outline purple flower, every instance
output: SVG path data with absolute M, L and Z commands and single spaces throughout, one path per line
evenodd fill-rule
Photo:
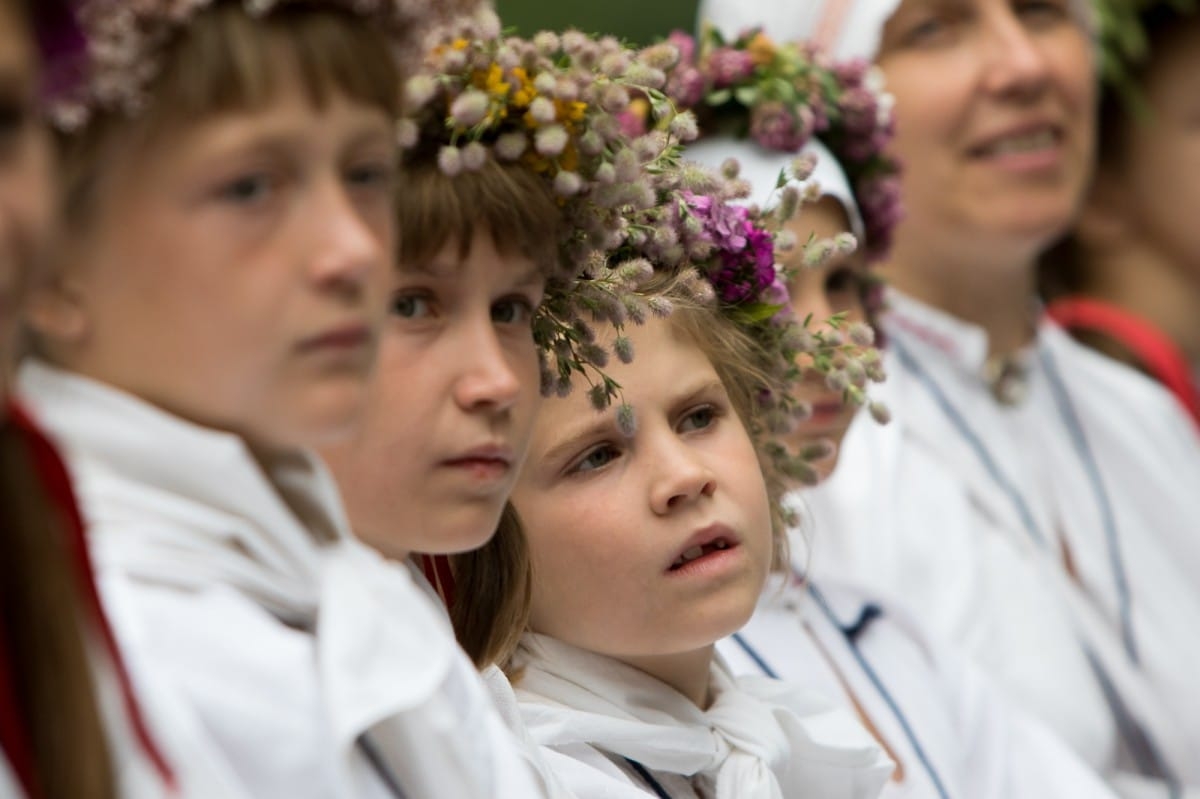
M 751 114 L 751 136 L 763 146 L 769 149 L 786 152 L 794 152 L 802 149 L 812 136 L 815 122 L 812 110 L 807 106 L 801 105 L 790 108 L 782 102 L 774 101 L 757 106 Z
M 665 93 L 672 98 L 678 108 L 690 108 L 698 105 L 703 98 L 706 87 L 705 77 L 698 69 L 689 65 L 684 65 L 673 71 L 665 88 Z
M 875 130 L 879 114 L 877 98 L 873 93 L 863 88 L 851 88 L 842 95 L 840 105 L 844 126 L 851 136 L 869 135 Z
M 680 54 L 680 64 L 692 64 L 694 60 L 696 47 L 695 39 L 684 31 L 676 29 L 669 34 L 666 41 L 676 47 Z
M 837 62 L 833 68 L 839 82 L 849 87 L 860 86 L 863 82 L 870 68 L 870 63 L 865 59 L 859 57 Z
M 705 65 L 716 89 L 726 88 L 751 76 L 754 70 L 754 61 L 749 53 L 729 47 L 722 47 L 713 51 L 708 57 Z

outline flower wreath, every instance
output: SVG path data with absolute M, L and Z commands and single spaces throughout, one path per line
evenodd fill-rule
M 49 62 L 51 74 L 47 103 L 50 122 L 66 132 L 84 127 L 97 110 L 117 110 L 133 116 L 140 112 L 147 101 L 146 90 L 160 70 L 160 52 L 178 31 L 186 27 L 197 14 L 218 0 L 81 0 L 72 20 L 66 13 L 55 14 L 39 32 L 50 46 Z M 412 53 L 417 55 L 430 28 L 478 5 L 479 0 L 240 0 L 247 13 L 261 18 L 288 4 L 325 5 L 371 19 L 391 38 L 398 63 L 405 64 Z
M 665 91 L 680 54 L 671 46 L 632 51 L 611 37 L 592 38 L 576 31 L 539 33 L 531 39 L 502 36 L 495 16 L 487 13 L 449 25 L 432 41 L 424 72 L 409 79 L 397 138 L 404 153 L 435 152 L 440 170 L 448 176 L 479 169 L 489 160 L 523 164 L 546 179 L 566 219 L 559 271 L 548 280 L 547 296 L 534 321 L 534 335 L 542 355 L 543 393 L 566 394 L 578 374 L 588 378 L 593 405 L 602 409 L 619 395 L 620 387 L 603 372 L 611 354 L 628 363 L 634 352 L 621 327 L 672 311 L 666 298 L 638 290 L 657 272 L 677 274 L 694 298 L 715 303 L 755 338 L 768 358 L 771 383 L 762 393 L 771 427 L 781 429 L 806 410 L 791 400 L 789 388 L 801 373 L 796 360 L 801 355 L 857 404 L 864 402 L 866 383 L 883 377 L 866 326 L 810 334 L 792 316 L 787 297 L 787 277 L 777 266 L 776 252 L 793 244 L 777 233 L 804 200 L 795 186 L 784 190 L 785 201 L 768 214 L 736 202 L 749 194 L 749 184 L 738 179 L 736 163 L 718 172 L 684 160 L 684 145 L 698 135 L 694 114 L 676 109 Z M 778 460 L 785 473 L 803 479 L 813 471 L 804 462 L 822 454 L 812 450 L 790 461 L 781 450 Z M 623 118 L 640 99 L 655 123 L 630 136 Z M 610 351 L 597 343 L 591 325 L 609 323 L 619 332 Z M 809 242 L 805 255 L 812 261 L 829 255 L 829 242 Z M 634 425 L 632 410 L 622 404 L 617 417 L 628 433 Z M 796 167 L 806 175 L 811 162 Z
M 669 74 L 666 93 L 678 107 L 697 112 L 705 134 L 727 129 L 739 136 L 749 135 L 766 148 L 782 152 L 799 152 L 812 137 L 817 135 L 841 163 L 855 194 L 865 225 L 864 250 L 873 261 L 886 254 L 899 213 L 899 166 L 884 152 L 893 134 L 892 101 L 882 88 L 882 74 L 862 59 L 834 62 L 812 45 L 801 43 L 776 44 L 759 29 L 751 29 L 729 42 L 715 28 L 707 27 L 697 40 L 680 30 L 672 33 L 665 44 L 673 45 L 681 55 Z

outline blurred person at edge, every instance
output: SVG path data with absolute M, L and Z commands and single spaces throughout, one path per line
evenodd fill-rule
M 11 380 L 20 338 L 20 316 L 30 285 L 38 279 L 53 226 L 56 197 L 51 141 L 38 107 L 42 57 L 53 57 L 53 43 L 75 35 L 66 3 L 0 1 L 0 796 L 34 799 L 105 799 L 164 796 L 176 779 L 151 737 L 95 593 L 90 559 L 70 481 L 54 447 L 11 396 Z
M 1200 426 L 1200 246 L 1194 216 L 1197 175 L 1196 97 L 1200 79 L 1200 14 L 1159 1 L 1140 11 L 1137 20 L 1148 40 L 1145 58 L 1127 63 L 1133 97 L 1114 83 L 1106 83 L 1101 92 L 1097 173 L 1086 196 L 1082 214 L 1070 236 L 1043 257 L 1040 276 L 1050 315 L 1081 341 L 1140 369 L 1167 387 Z

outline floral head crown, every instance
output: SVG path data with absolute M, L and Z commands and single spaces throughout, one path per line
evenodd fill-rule
M 861 403 L 867 381 L 880 376 L 877 364 L 850 365 L 870 329 L 847 335 L 809 335 L 791 317 L 785 278 L 776 265 L 777 222 L 789 218 L 802 200 L 794 188 L 770 215 L 737 203 L 750 192 L 733 163 L 719 173 L 684 160 L 684 144 L 697 136 L 695 116 L 678 112 L 662 90 L 681 56 L 670 44 L 634 52 L 610 37 L 595 39 L 574 31 L 536 34 L 531 40 L 501 36 L 495 15 L 483 13 L 444 29 L 433 44 L 424 72 L 409 80 L 398 134 L 403 151 L 435 153 L 441 171 L 448 176 L 482 168 L 487 161 L 518 163 L 543 176 L 558 199 L 566 222 L 560 248 L 559 273 L 550 277 L 547 296 L 534 322 L 534 335 L 542 352 L 543 393 L 567 393 L 575 376 L 587 377 L 594 406 L 604 408 L 619 394 L 619 386 L 603 373 L 611 355 L 627 362 L 633 358 L 632 346 L 620 328 L 673 310 L 666 298 L 640 290 L 657 271 L 678 275 L 686 290 L 699 301 L 712 302 L 759 341 L 768 358 L 771 383 L 764 392 L 774 427 L 785 425 L 799 410 L 790 400 L 789 384 L 800 375 L 796 357 L 807 354 L 814 367 L 844 384 L 848 397 Z M 621 119 L 636 98 L 648 103 L 655 125 L 629 137 Z M 597 344 L 592 326 L 599 323 L 618 328 L 611 351 Z M 622 405 L 617 418 L 632 431 L 632 410 Z M 796 465 L 787 473 L 812 472 Z
M 48 104 L 49 119 L 60 129 L 70 131 L 84 127 L 97 110 L 117 110 L 133 116 L 145 106 L 147 88 L 159 72 L 162 49 L 203 10 L 223 0 L 82 0 L 76 13 L 80 35 L 60 36 L 56 80 Z M 238 0 L 250 15 L 264 17 L 287 5 L 337 8 L 371 19 L 394 40 L 397 59 L 405 63 L 407 53 L 420 53 L 420 45 L 430 26 L 478 4 L 478 0 Z M 68 71 L 61 64 L 70 64 Z
M 559 242 L 558 271 L 548 279 L 547 296 L 534 323 L 534 334 L 543 354 L 543 391 L 549 393 L 570 391 L 573 376 L 584 375 L 591 382 L 597 404 L 606 405 L 618 390 L 601 372 L 611 354 L 595 342 L 589 323 L 604 322 L 618 326 L 664 308 L 658 300 L 638 300 L 635 289 L 653 273 L 653 268 L 630 252 L 629 242 L 642 236 L 636 221 L 659 204 L 659 174 L 669 169 L 680 144 L 696 137 L 696 124 L 691 114 L 676 114 L 661 92 L 666 73 L 611 37 L 593 38 L 576 31 L 539 33 L 531 39 L 502 36 L 496 15 L 487 10 L 444 27 L 433 40 L 423 71 L 408 80 L 397 135 L 406 158 L 436 150 L 437 165 L 448 176 L 481 169 L 488 161 L 521 165 L 544 177 L 562 209 L 564 238 Z M 625 137 L 619 119 L 634 95 L 654 97 L 662 129 L 632 139 Z
M 890 96 L 883 92 L 881 74 L 861 59 L 834 63 L 813 46 L 801 43 L 776 44 L 756 28 L 729 42 L 714 28 L 708 27 L 697 40 L 678 30 L 667 39 L 682 55 L 669 75 L 666 93 L 679 108 L 695 111 L 706 134 L 725 130 L 740 136 L 749 135 L 767 149 L 797 153 L 816 135 L 835 156 L 847 174 L 865 223 L 865 253 L 874 260 L 883 256 L 889 247 L 892 229 L 899 218 L 899 166 L 884 152 L 894 132 Z

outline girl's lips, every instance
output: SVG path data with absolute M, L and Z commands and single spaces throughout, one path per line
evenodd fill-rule
M 683 544 L 667 567 L 667 571 L 674 573 L 684 571 L 691 564 L 737 548 L 740 543 L 738 536 L 726 524 L 714 523 L 698 530 Z
M 370 343 L 372 337 L 371 330 L 367 325 L 353 324 L 331 329 L 320 334 L 304 339 L 301 343 L 301 349 L 308 351 L 335 350 L 351 350 L 363 347 Z

